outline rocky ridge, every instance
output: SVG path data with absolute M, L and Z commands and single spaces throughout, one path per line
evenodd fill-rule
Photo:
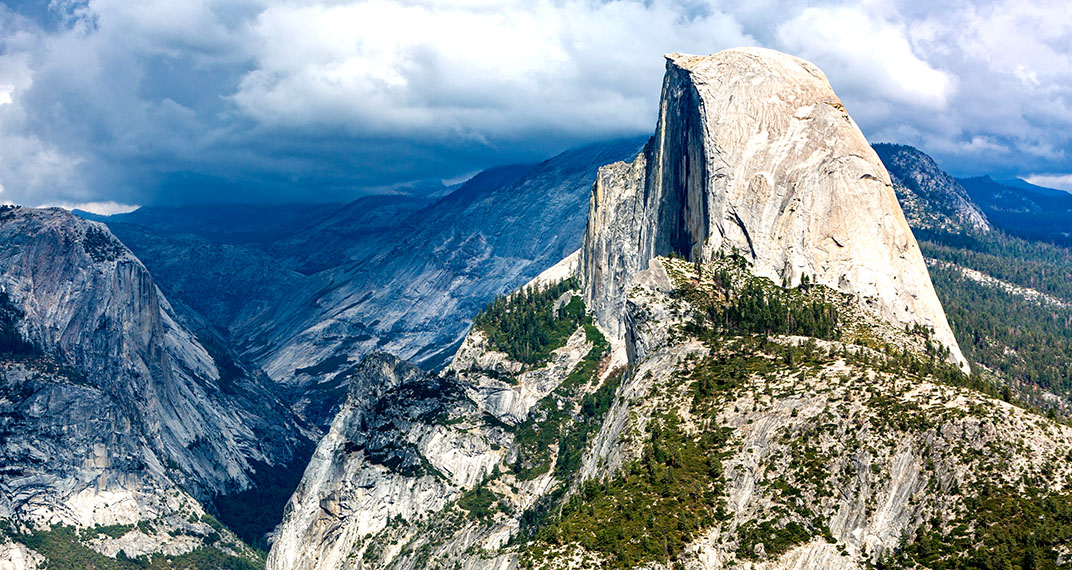
M 1072 242 L 1072 226 L 1069 222 L 1069 215 L 1072 211 L 1072 195 L 1065 191 L 1036 186 L 1021 180 L 997 181 L 988 176 L 957 179 L 957 181 L 986 214 L 992 225 L 1012 235 L 1027 239 L 1059 244 L 1067 248 Z
M 560 373 L 558 383 L 518 426 L 497 420 L 495 401 L 464 396 L 483 386 L 516 384 L 479 364 L 436 378 L 426 376 L 416 383 L 437 385 L 437 391 L 404 390 L 406 405 L 392 395 L 351 397 L 347 405 L 382 410 L 369 416 L 340 414 L 335 426 L 349 425 L 350 435 L 326 438 L 316 455 L 325 461 L 312 469 L 291 504 L 269 561 L 269 568 L 368 568 L 665 567 L 675 560 L 687 568 L 721 568 L 733 563 L 760 568 L 860 568 L 903 551 L 904 535 L 951 527 L 971 514 L 972 490 L 991 485 L 1003 493 L 1049 485 L 1058 492 L 1071 474 L 1061 460 L 1072 444 L 1072 429 L 948 381 L 961 372 L 917 357 L 938 346 L 923 332 L 904 333 L 855 303 L 855 299 L 823 287 L 785 291 L 769 281 L 751 276 L 745 260 L 704 264 L 698 281 L 694 263 L 657 257 L 642 274 L 628 301 L 629 363 L 624 370 L 613 366 L 622 353 L 600 353 L 599 364 L 578 390 Z M 708 335 L 695 329 L 695 315 L 726 286 L 740 291 L 754 285 L 798 300 L 828 302 L 839 314 L 837 340 L 816 340 L 801 336 Z M 391 468 L 362 448 L 363 428 L 382 435 L 382 424 L 400 425 L 407 418 L 390 448 L 405 443 L 431 467 L 423 473 Z M 671 470 L 679 482 L 696 476 L 709 496 L 693 514 L 690 484 L 678 489 L 664 479 Z M 649 533 L 676 537 L 671 548 L 621 548 Z M 652 515 L 654 526 L 630 539 L 630 519 Z M 471 335 L 475 345 L 487 345 L 482 335 Z M 570 353 L 575 334 L 560 350 Z M 656 461 L 661 445 L 670 453 Z M 571 445 L 583 441 L 579 456 Z M 616 539 L 605 532 L 626 532 Z
M 874 144 L 873 148 L 890 174 L 899 203 L 912 227 L 916 229 L 932 230 L 961 233 L 972 231 L 988 231 L 992 229 L 986 216 L 957 180 L 940 168 L 930 156 L 910 146 L 891 144 Z

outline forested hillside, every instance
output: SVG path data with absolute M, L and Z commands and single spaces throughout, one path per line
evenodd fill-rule
M 960 346 L 979 373 L 994 374 L 1009 381 L 1011 389 L 1036 405 L 1067 411 L 1072 390 L 1072 252 L 1064 247 L 1013 237 L 998 231 L 981 234 L 960 235 L 921 231 L 917 235 L 924 254 L 930 259 L 930 273 Z M 1043 396 L 1044 391 L 1059 395 L 1060 399 Z

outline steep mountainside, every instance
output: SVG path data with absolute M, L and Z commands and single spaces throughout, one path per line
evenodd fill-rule
M 168 294 L 194 313 L 187 322 L 208 321 L 237 350 L 289 389 L 290 398 L 309 421 L 326 427 L 343 399 L 348 378 L 361 356 L 374 351 L 388 351 L 433 369 L 442 366 L 461 340 L 472 316 L 494 296 L 519 286 L 578 247 L 585 223 L 585 207 L 597 167 L 605 163 L 635 155 L 643 141 L 625 140 L 573 149 L 538 165 L 508 166 L 485 171 L 439 200 L 408 196 L 368 197 L 332 211 L 301 209 L 289 231 L 256 233 L 252 228 L 260 209 L 244 210 L 232 228 L 226 229 L 226 216 L 191 223 L 188 233 L 183 233 L 183 219 L 197 217 L 200 210 L 139 211 L 105 220 L 116 233 L 146 264 Z M 282 227 L 277 213 L 265 212 L 269 228 Z
M 6 530 L 47 551 L 74 535 L 70 528 L 87 529 L 81 538 L 94 540 L 93 550 L 113 556 L 122 548 L 129 556 L 158 552 L 176 556 L 202 550 L 226 535 L 212 556 L 254 557 L 203 510 L 229 494 L 253 489 L 267 473 L 304 460 L 313 434 L 278 398 L 269 378 L 242 364 L 210 342 L 203 342 L 176 321 L 175 313 L 142 264 L 101 224 L 82 220 L 63 211 L 4 207 L 0 212 L 0 344 L 0 462 L 4 474 L 0 481 L 0 517 Z M 94 528 L 110 528 L 98 541 Z M 52 567 L 64 567 L 59 559 L 52 559 Z
M 973 201 L 966 190 L 951 176 L 939 168 L 932 158 L 910 146 L 891 144 L 876 144 L 872 146 L 890 174 L 898 200 L 911 226 L 915 229 L 939 230 L 957 233 L 973 231 L 987 231 L 991 229 L 986 217 Z
M 972 225 L 980 209 L 953 178 L 940 170 L 929 156 L 911 147 L 896 145 L 875 145 L 876 150 L 886 163 L 896 191 L 926 259 L 937 294 L 949 318 L 954 333 L 975 373 L 986 376 L 1005 393 L 1006 399 L 1015 397 L 1067 419 L 1072 413 L 1072 326 L 1072 253 L 1065 247 L 1009 235 L 1005 227 Z M 1057 198 L 1067 194 L 1017 181 L 1000 184 L 1026 190 Z
M 615 163 L 600 170 L 583 249 L 527 286 L 482 311 L 449 368 L 437 376 L 387 356 L 368 357 L 289 506 L 267 564 L 271 570 L 357 568 L 812 568 L 925 567 L 958 568 L 1057 567 L 1072 545 L 1069 454 L 1072 450 L 1072 429 L 990 396 L 994 386 L 961 370 L 940 305 L 933 298 L 923 261 L 896 205 L 888 177 L 813 65 L 775 52 L 747 48 L 704 57 L 669 57 L 658 134 L 633 165 Z M 871 301 L 854 285 L 822 274 L 843 261 L 834 246 L 855 252 L 854 239 L 873 247 L 846 274 L 875 276 Z M 829 236 L 809 223 L 817 213 L 846 208 L 859 198 L 879 205 L 855 210 L 860 230 Z M 803 179 L 796 179 L 786 149 L 823 149 Z M 742 203 L 735 187 L 741 180 L 786 201 Z M 788 273 L 772 275 L 773 238 L 792 248 Z M 717 137 L 744 133 L 753 141 L 746 154 L 723 148 Z M 915 290 L 919 315 L 888 310 L 907 293 Z M 808 182 L 809 196 L 796 196 L 786 181 Z M 913 279 L 888 274 L 891 263 L 902 263 Z M 757 106 L 743 114 L 732 105 Z
M 1066 418 L 1072 416 L 1072 325 L 1072 253 L 1065 247 L 1016 237 L 997 229 L 989 232 L 954 233 L 938 230 L 917 230 L 920 246 L 927 259 L 936 290 L 966 357 L 971 361 L 974 371 L 1001 384 L 1018 397 Z
M 1060 197 L 1070 195 L 1068 191 L 1045 187 L 1030 183 L 1021 178 L 1005 178 L 996 180 L 1000 184 L 1011 187 L 1025 189 L 1040 194 L 1053 197 Z
M 210 241 L 238 245 L 268 243 L 314 227 L 341 207 L 337 204 L 288 204 L 284 206 L 260 205 L 222 205 L 171 207 L 144 207 L 131 212 L 109 216 L 102 216 L 76 210 L 79 216 L 111 225 L 121 223 L 152 229 L 157 235 L 194 235 Z
M 931 158 L 917 149 L 896 145 L 874 145 L 880 156 L 887 162 L 892 180 L 927 261 L 934 285 L 955 334 L 975 373 L 986 376 L 1004 392 L 1006 399 L 1015 397 L 1067 419 L 1072 413 L 1072 326 L 1072 253 L 1064 246 L 1051 244 L 1053 236 L 1036 239 L 1016 238 L 1016 228 L 1005 227 L 1001 212 L 995 214 L 998 224 L 988 227 L 965 223 L 975 218 L 970 209 L 983 210 L 967 197 L 969 210 L 963 205 L 966 189 L 936 166 Z M 985 178 L 962 180 L 979 195 L 980 184 L 992 188 L 993 194 L 982 193 L 981 200 L 1002 199 L 1007 206 L 1022 205 L 1027 193 L 1058 199 L 1068 194 L 1018 181 L 995 182 Z M 1037 231 L 1045 230 L 1038 207 L 1022 208 L 1019 215 Z M 958 217 L 951 204 L 970 214 Z
M 1013 235 L 1028 239 L 1046 241 L 1066 246 L 1072 245 L 1072 194 L 1050 189 L 1032 186 L 1026 183 L 1018 184 L 1006 184 L 995 181 L 988 176 L 960 179 L 960 183 L 980 206 L 994 225 Z

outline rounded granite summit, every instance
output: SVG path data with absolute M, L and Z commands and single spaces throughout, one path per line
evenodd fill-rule
M 765 48 L 735 48 L 707 56 L 668 54 L 657 130 L 634 164 L 616 163 L 601 168 L 594 190 L 582 256 L 585 300 L 612 334 L 619 333 L 624 297 L 634 274 L 647 268 L 650 258 L 673 253 L 695 260 L 709 260 L 719 252 L 739 251 L 751 260 L 754 273 L 794 287 L 804 279 L 851 294 L 897 327 L 918 324 L 934 329 L 935 338 L 950 349 L 952 361 L 966 365 L 930 280 L 922 254 L 897 201 L 888 172 L 818 67 L 802 59 Z M 640 239 L 621 239 L 628 234 Z

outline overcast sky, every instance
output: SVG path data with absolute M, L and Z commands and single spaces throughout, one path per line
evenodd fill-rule
M 1047 185 L 1072 189 L 1072 20 L 1067 1 L 936 2 L 932 0 L 810 3 L 770 1 L 726 2 L 651 0 L 646 2 L 442 0 L 420 1 L 154 0 L 19 0 L 0 3 L 0 200 L 33 205 L 94 203 L 97 210 L 154 203 L 346 200 L 368 191 L 423 179 L 455 180 L 492 165 L 541 159 L 579 143 L 652 132 L 666 52 L 708 53 L 740 45 L 760 45 L 804 57 L 821 66 L 869 140 L 902 142 L 922 148 L 954 174 L 1020 175 Z

